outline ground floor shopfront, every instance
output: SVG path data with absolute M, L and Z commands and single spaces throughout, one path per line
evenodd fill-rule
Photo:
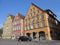
M 15 30 L 17 31 L 13 31 L 12 35 L 12 39 L 18 39 L 19 37 L 20 35 L 21 37 L 21 31 L 19 30 Z
M 55 29 L 51 29 L 48 27 L 43 27 L 45 28 L 41 28 L 30 30 L 26 30 L 25 32 L 25 36 L 29 36 L 33 38 L 31 39 L 42 40 L 55 40 L 60 39 L 59 33 L 60 35 L 59 31 L 58 31 Z M 58 39 L 58 37 L 59 37 L 59 38 Z
M 25 36 L 29 36 L 33 38 L 33 39 L 40 40 L 51 40 L 50 30 L 49 27 L 43 27 L 45 28 L 41 28 L 30 30 L 26 30 L 25 32 Z

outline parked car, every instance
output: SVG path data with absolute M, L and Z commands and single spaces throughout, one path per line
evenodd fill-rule
M 33 39 L 31 37 L 27 36 L 20 36 L 18 39 L 18 41 L 31 41 Z

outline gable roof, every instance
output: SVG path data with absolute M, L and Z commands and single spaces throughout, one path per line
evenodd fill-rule
M 20 16 L 20 17 L 24 19 L 25 17 L 25 16 L 19 13 L 16 14 Z
M 53 16 L 58 17 L 49 9 L 45 9 L 47 10 L 43 10 L 47 12 L 47 14 L 49 14 L 49 10 L 53 15 Z
M 30 4 L 33 5 L 39 9 L 43 11 L 43 9 L 42 9 L 33 3 Z
M 32 5 L 41 10 L 41 11 L 45 11 L 34 4 L 32 2 L 27 12 L 25 17 L 26 17 L 30 9 L 31 5 Z
M 11 16 L 12 20 L 13 20 L 15 16 L 11 15 L 13 14 L 8 14 L 7 18 L 8 17 Z

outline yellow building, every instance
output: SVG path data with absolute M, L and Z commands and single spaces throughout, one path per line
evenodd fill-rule
M 54 39 L 55 36 L 54 36 L 54 33 L 53 34 L 51 32 L 54 32 L 56 29 L 58 29 L 58 28 L 56 28 L 57 26 L 56 25 L 58 25 L 58 20 L 55 18 L 56 16 L 51 10 L 47 9 L 47 10 L 43 10 L 34 4 L 32 3 L 27 13 L 26 17 L 24 18 L 24 29 L 25 31 L 24 31 L 25 36 L 31 36 L 33 39 L 36 39 L 36 40 L 43 40 L 43 39 L 50 40 L 53 38 Z M 50 24 L 53 24 L 53 26 L 51 27 Z M 52 20 L 50 20 L 50 17 Z M 53 20 L 54 22 L 52 22 Z M 52 23 L 50 23 L 51 21 Z M 54 30 L 52 31 L 52 30 Z M 50 13 L 49 13 L 50 12 Z M 50 20 L 50 21 L 49 20 Z M 60 23 L 60 22 L 59 22 Z M 54 24 L 55 24 L 55 25 Z M 55 26 L 55 27 L 54 26 Z M 53 28 L 54 27 L 54 28 Z
M 14 18 L 10 13 L 7 17 L 7 19 L 6 19 L 4 24 L 3 29 L 2 39 L 11 39 L 12 33 L 12 26 L 13 18 Z

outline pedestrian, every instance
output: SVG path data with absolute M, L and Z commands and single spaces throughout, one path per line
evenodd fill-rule
M 39 42 L 40 40 L 40 34 L 39 36 Z
M 20 37 L 19 35 L 18 42 L 20 41 Z

